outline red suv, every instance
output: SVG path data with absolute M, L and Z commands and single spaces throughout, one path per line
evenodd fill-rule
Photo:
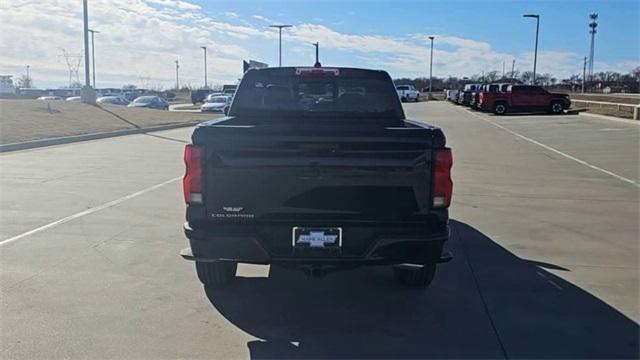
M 485 111 L 491 111 L 498 115 L 502 115 L 508 112 L 529 111 L 546 111 L 555 114 L 559 114 L 569 107 L 571 103 L 568 95 L 559 93 L 551 93 L 539 86 L 519 85 L 512 85 L 508 87 L 506 92 L 485 92 L 480 94 L 479 101 L 479 108 Z

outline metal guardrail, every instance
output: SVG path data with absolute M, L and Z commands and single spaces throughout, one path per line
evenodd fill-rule
M 587 104 L 588 109 L 590 104 L 598 105 L 597 108 L 610 107 L 616 107 L 618 111 L 623 111 L 623 109 L 629 109 L 629 113 L 633 113 L 633 120 L 640 120 L 640 104 L 632 104 L 618 103 L 588 100 L 574 99 L 572 97 L 571 102 L 574 103 L 583 103 Z

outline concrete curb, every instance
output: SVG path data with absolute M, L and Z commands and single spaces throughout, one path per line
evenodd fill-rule
M 580 112 L 579 115 L 591 117 L 606 120 L 620 122 L 628 123 L 629 124 L 640 125 L 640 121 L 636 120 L 622 118 L 597 114 L 590 113 L 586 112 Z
M 0 145 L 0 153 L 36 148 L 65 144 L 84 141 L 108 138 L 129 135 L 168 130 L 186 127 L 196 126 L 199 123 L 181 123 L 179 124 L 174 124 L 155 126 L 142 128 L 126 129 L 107 132 L 92 133 L 44 139 L 13 143 Z

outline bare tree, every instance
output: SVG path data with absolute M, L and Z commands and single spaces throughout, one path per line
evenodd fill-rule
M 527 83 L 531 82 L 533 78 L 533 72 L 529 71 L 525 71 L 521 73 L 520 78 L 521 81 L 526 84 Z
M 485 74 L 485 81 L 491 83 L 495 82 L 499 77 L 497 71 L 491 71 Z

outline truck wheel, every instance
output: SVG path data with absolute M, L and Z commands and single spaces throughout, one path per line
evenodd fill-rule
M 552 102 L 550 108 L 551 113 L 556 114 L 561 114 L 563 111 L 563 104 L 560 102 Z
M 396 266 L 393 267 L 394 276 L 397 282 L 405 286 L 414 287 L 426 287 L 430 285 L 435 275 L 436 269 L 436 264 L 427 264 L 422 267 L 411 268 Z
M 197 275 L 201 283 L 206 286 L 217 286 L 224 285 L 234 279 L 237 267 L 237 263 L 225 262 L 220 262 L 196 262 L 196 269 Z
M 407 100 L 407 98 L 406 97 L 402 97 L 401 100 L 401 102 L 406 102 Z
M 507 111 L 507 105 L 503 103 L 497 103 L 499 104 L 495 104 L 493 108 L 493 112 L 497 115 L 504 115 Z

